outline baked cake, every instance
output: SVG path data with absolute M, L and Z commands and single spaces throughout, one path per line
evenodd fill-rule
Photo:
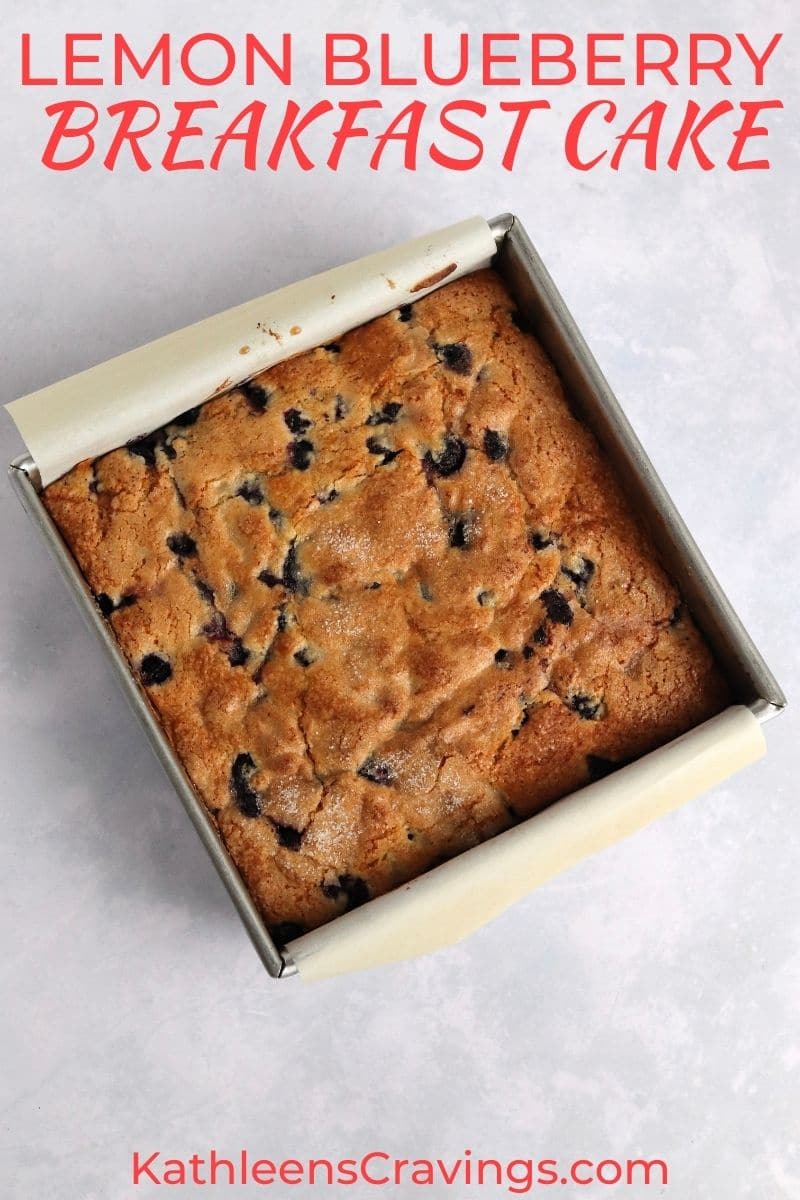
M 96 460 L 83 461 L 44 491 L 44 499 L 269 926 L 282 943 L 407 880 L 703 721 L 726 706 L 728 691 L 718 668 L 591 432 L 572 414 L 553 366 L 519 317 L 499 275 L 481 270 L 373 321 L 326 346 L 290 359 Z

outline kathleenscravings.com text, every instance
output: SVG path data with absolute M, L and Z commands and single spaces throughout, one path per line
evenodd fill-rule
M 336 1189 L 336 1193 L 359 1184 L 359 1195 L 366 1189 L 422 1189 L 422 1194 L 433 1185 L 452 1187 L 454 1197 L 463 1195 L 463 1187 L 495 1194 L 499 1191 L 523 1196 L 547 1187 L 578 1188 L 601 1184 L 607 1188 L 651 1187 L 663 1190 L 669 1183 L 668 1163 L 660 1158 L 579 1157 L 569 1161 L 545 1157 L 496 1157 L 466 1149 L 458 1157 L 436 1158 L 394 1155 L 382 1149 L 370 1150 L 358 1156 L 337 1158 L 313 1157 L 270 1159 L 244 1149 L 226 1154 L 213 1149 L 183 1157 L 173 1157 L 159 1149 L 134 1150 L 131 1160 L 132 1185 L 239 1187 L 257 1185 L 270 1186 L 284 1194 L 286 1188 Z

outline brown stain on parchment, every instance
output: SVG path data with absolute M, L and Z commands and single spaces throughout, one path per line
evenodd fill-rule
M 453 262 L 440 270 L 424 278 L 409 289 L 411 294 L 413 294 L 425 289 L 433 287 L 454 272 L 457 268 L 457 264 Z

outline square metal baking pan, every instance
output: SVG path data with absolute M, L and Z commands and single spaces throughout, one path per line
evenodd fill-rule
M 517 217 L 506 213 L 489 222 L 497 250 L 492 264 L 503 277 L 522 315 L 552 358 L 578 416 L 592 429 L 614 465 L 639 514 L 646 523 L 664 561 L 730 681 L 735 701 L 748 707 L 762 723 L 781 711 L 787 700 L 706 563 L 658 477 Z M 40 475 L 30 455 L 12 462 L 9 475 L 22 504 L 51 551 L 84 616 L 110 658 L 119 681 L 233 901 L 264 966 L 272 977 L 284 978 L 297 972 L 288 950 L 275 943 L 206 810 L 179 761 L 104 618 L 100 614 L 87 583 L 42 502 Z

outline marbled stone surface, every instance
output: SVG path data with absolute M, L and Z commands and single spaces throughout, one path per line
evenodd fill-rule
M 553 882 L 465 943 L 431 958 L 313 987 L 267 980 L 186 818 L 31 526 L 4 485 L 0 529 L 0 774 L 4 807 L 0 925 L 3 1008 L 0 1179 L 6 1197 L 96 1200 L 158 1193 L 129 1185 L 130 1152 L 250 1151 L 269 1158 L 359 1154 L 379 1146 L 403 1156 L 475 1154 L 548 1157 L 659 1156 L 671 1164 L 668 1195 L 687 1200 L 799 1197 L 800 891 L 797 852 L 797 713 L 791 709 L 767 729 L 769 757 L 683 810 Z M 710 5 L 612 2 L 594 22 L 602 30 L 744 29 L 755 41 L 785 31 L 763 94 L 783 98 L 785 113 L 769 115 L 771 172 L 644 171 L 633 159 L 620 171 L 571 172 L 562 159 L 556 118 L 531 140 L 512 175 L 490 162 L 470 172 L 402 171 L 390 157 L 377 174 L 357 154 L 336 173 L 301 170 L 139 173 L 125 167 L 48 174 L 37 161 L 49 127 L 42 106 L 66 94 L 18 87 L 18 31 L 30 30 L 46 59 L 63 30 L 122 30 L 143 42 L 161 32 L 294 30 L 307 60 L 293 96 L 305 103 L 319 94 L 318 48 L 324 29 L 391 30 L 409 60 L 417 31 L 588 29 L 586 5 L 442 3 L 414 5 L 414 19 L 390 5 L 307 4 L 305 14 L 270 19 L 250 6 L 207 0 L 198 8 L 141 0 L 124 21 L 96 0 L 37 7 L 10 2 L 3 25 L 4 196 L 3 399 L 10 399 L 198 318 L 312 272 L 471 213 L 519 212 L 685 518 L 749 629 L 795 704 L 800 674 L 796 619 L 800 537 L 797 184 L 796 8 L 787 0 Z M 22 449 L 8 418 L 2 420 L 0 443 L 6 462 Z M 563 116 L 591 97 L 578 87 L 552 100 Z M 253 96 L 234 85 L 216 97 L 231 114 Z M 114 103 L 114 88 L 92 88 L 94 103 Z M 735 100 L 757 94 L 742 72 Z M 711 104 L 720 90 L 705 85 L 697 98 Z M 230 1195 L 286 1194 L 254 1187 Z M 625 92 L 626 112 L 645 101 Z M 201 94 L 179 83 L 173 96 Z

